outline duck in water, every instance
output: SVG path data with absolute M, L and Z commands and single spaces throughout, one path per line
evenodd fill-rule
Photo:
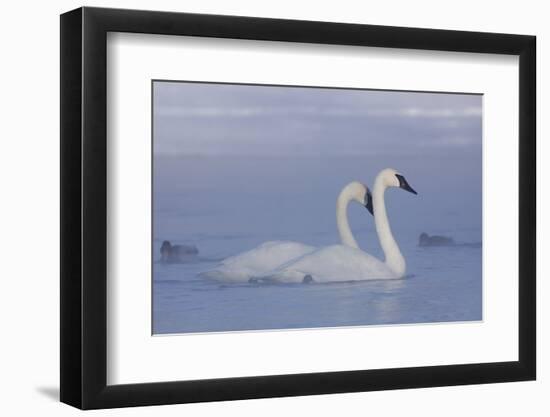
M 424 232 L 419 236 L 418 246 L 422 247 L 445 246 L 455 246 L 455 243 L 453 239 L 449 237 L 443 236 L 434 235 L 430 236 Z
M 199 252 L 196 246 L 192 245 L 172 245 L 169 241 L 165 240 L 160 248 L 160 252 L 161 256 L 160 261 L 162 263 L 180 263 L 187 262 L 194 259 Z

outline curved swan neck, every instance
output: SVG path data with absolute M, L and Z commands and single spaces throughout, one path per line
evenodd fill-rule
M 336 217 L 338 230 L 342 244 L 355 248 L 359 248 L 350 228 L 347 215 L 347 208 L 350 201 L 359 199 L 357 194 L 361 192 L 360 188 L 364 189 L 363 194 L 367 191 L 363 185 L 356 182 L 352 182 L 344 187 L 337 198 L 336 211 Z
M 385 264 L 399 277 L 404 276 L 406 268 L 406 263 L 394 238 L 392 233 L 386 211 L 384 197 L 387 186 L 382 173 L 377 176 L 374 184 L 373 195 L 373 206 L 375 225 L 381 246 L 385 256 Z

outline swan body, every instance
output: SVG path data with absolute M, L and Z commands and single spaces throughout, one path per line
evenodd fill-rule
M 416 194 L 404 178 L 393 169 L 385 169 L 380 172 L 375 180 L 372 197 L 376 231 L 385 256 L 385 261 L 381 261 L 355 246 L 335 245 L 319 249 L 290 262 L 265 275 L 262 279 L 271 281 L 290 282 L 311 282 L 355 281 L 377 279 L 395 279 L 404 278 L 406 271 L 406 263 L 393 236 L 387 216 L 384 199 L 385 190 L 390 187 L 398 187 Z
M 268 241 L 255 248 L 237 255 L 226 258 L 212 270 L 200 273 L 201 277 L 220 281 L 233 282 L 247 282 L 256 277 L 260 276 L 284 263 L 314 251 L 316 247 L 296 242 L 288 241 Z
M 266 275 L 267 273 L 276 269 L 282 265 L 311 253 L 316 249 L 316 247 L 292 241 L 269 241 L 253 249 L 225 259 L 213 269 L 199 274 L 200 277 L 228 282 L 247 282 Z M 347 207 L 350 202 L 354 201 L 358 202 L 372 212 L 372 198 L 367 187 L 357 181 L 353 181 L 345 186 L 340 193 L 337 200 L 336 213 L 337 224 L 342 244 L 354 248 L 359 248 L 350 229 L 347 217 Z
M 260 278 L 262 281 L 271 282 L 294 283 L 302 283 L 311 281 L 320 283 L 333 282 L 358 281 L 368 279 L 395 279 L 400 277 L 388 268 L 385 263 L 360 249 L 342 245 L 331 245 L 314 251 L 279 267 L 270 273 Z

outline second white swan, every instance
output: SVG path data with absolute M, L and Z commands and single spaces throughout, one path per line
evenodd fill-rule
M 284 264 L 261 278 L 267 281 L 291 282 L 299 283 L 304 282 L 312 282 L 355 281 L 375 279 L 393 279 L 404 278 L 406 271 L 406 262 L 392 234 L 386 211 L 384 198 L 385 190 L 389 187 L 397 187 L 417 195 L 415 190 L 411 188 L 403 176 L 393 169 L 388 168 L 381 171 L 376 177 L 373 190 L 372 198 L 376 231 L 385 256 L 385 262 L 359 249 L 357 245 L 333 245 L 316 250 Z
M 316 247 L 297 242 L 287 241 L 269 241 L 253 249 L 225 259 L 213 269 L 199 274 L 200 277 L 229 282 L 247 282 L 254 279 L 259 278 L 285 264 L 315 251 Z M 353 181 L 345 186 L 341 191 L 337 199 L 336 210 L 337 225 L 342 245 L 352 248 L 358 248 L 358 245 L 351 231 L 347 217 L 347 208 L 350 202 L 355 201 L 366 207 L 369 212 L 373 214 L 372 197 L 367 187 L 358 181 Z

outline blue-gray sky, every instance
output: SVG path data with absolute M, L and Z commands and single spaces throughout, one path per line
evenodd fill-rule
M 382 155 L 390 154 L 413 155 L 420 153 L 462 152 L 481 152 L 482 95 L 399 92 L 390 91 L 278 87 L 242 85 L 169 82 L 155 82 L 154 91 L 155 154 L 160 155 L 240 155 L 275 156 Z

